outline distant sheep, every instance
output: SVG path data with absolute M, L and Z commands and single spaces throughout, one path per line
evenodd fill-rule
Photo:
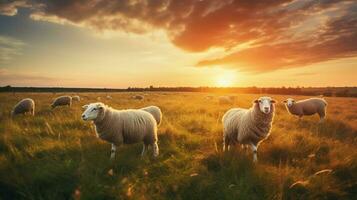
M 230 146 L 238 143 L 244 145 L 250 145 L 253 152 L 253 161 L 256 162 L 257 160 L 257 151 L 259 144 L 269 136 L 272 125 L 274 114 L 275 109 L 274 105 L 275 101 L 269 97 L 261 97 L 254 101 L 253 105 L 250 109 L 236 108 L 231 109 L 225 113 L 222 119 L 223 127 L 223 152 L 227 147 L 228 151 Z
M 34 116 L 35 114 L 35 104 L 34 100 L 29 98 L 26 98 L 22 100 L 15 105 L 11 113 L 12 116 L 14 116 L 18 114 L 24 114 L 29 113 Z
M 144 98 L 144 96 L 140 95 L 135 95 L 131 97 L 134 99 L 139 100 L 143 100 Z
M 80 98 L 77 94 L 76 96 L 72 96 L 72 100 L 74 101 L 78 101 L 79 103 L 80 99 Z
M 101 100 L 101 97 L 99 97 L 95 98 L 99 101 Z
M 326 109 L 327 103 L 324 99 L 320 98 L 311 98 L 303 100 L 298 101 L 296 102 L 293 98 L 289 98 L 284 102 L 289 113 L 293 115 L 297 115 L 300 119 L 301 118 L 305 115 L 313 115 L 317 113 L 320 117 L 320 121 L 321 123 L 324 119 L 326 115 Z
M 220 96 L 218 99 L 219 104 L 232 104 L 233 102 L 230 97 L 226 96 Z
M 153 115 L 143 110 L 138 109 L 118 110 L 111 108 L 107 106 L 102 103 L 93 103 L 83 106 L 85 110 L 82 115 L 82 119 L 86 121 L 90 120 L 94 122 L 97 134 L 101 139 L 111 143 L 112 145 L 111 155 L 111 159 L 115 158 L 116 147 L 122 144 L 130 144 L 134 143 L 143 142 L 143 149 L 141 155 L 143 156 L 148 146 L 151 145 L 153 146 L 153 154 L 155 157 L 159 155 L 159 150 L 157 142 L 158 141 L 157 132 L 157 123 Z
M 156 121 L 158 126 L 161 124 L 162 118 L 162 113 L 159 107 L 155 106 L 150 106 L 146 107 L 140 109 L 148 112 L 151 114 L 152 114 Z
M 108 99 L 112 99 L 112 97 L 108 95 L 105 97 Z
M 70 96 L 61 96 L 57 98 L 56 98 L 51 105 L 52 109 L 59 106 L 68 106 L 70 107 L 72 103 L 72 97 Z

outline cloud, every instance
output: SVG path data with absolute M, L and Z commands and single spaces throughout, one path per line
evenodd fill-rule
M 72 80 L 70 79 L 61 79 L 49 76 L 44 76 L 34 72 L 30 73 L 27 73 L 15 72 L 2 68 L 0 68 L 0 85 L 20 85 L 24 86 L 31 85 L 43 85 L 43 83 L 45 83 L 49 85 L 55 85 L 60 82 L 65 81 Z
M 16 56 L 21 55 L 21 52 L 25 43 L 22 42 L 22 41 L 9 37 L 0 35 L 0 64 L 2 64 L 6 63 L 11 60 Z
M 18 10 L 16 9 L 19 7 L 28 7 L 26 0 L 14 0 L 16 1 L 8 0 L 4 0 L 0 2 L 0 15 L 11 16 L 12 16 L 16 15 Z
M 125 0 L 118 1 L 88 0 L 74 1 L 70 0 L 28 0 L 25 5 L 31 5 L 32 11 L 31 18 L 38 20 L 43 20 L 60 23 L 68 23 L 90 27 L 97 30 L 104 31 L 109 30 L 141 34 L 160 29 L 165 31 L 173 44 L 182 49 L 193 52 L 201 52 L 213 48 L 220 48 L 226 50 L 226 55 L 218 58 L 208 58 L 198 62 L 197 66 L 201 67 L 218 66 L 239 69 L 254 72 L 263 72 L 286 68 L 297 67 L 333 59 L 356 56 L 357 8 L 357 2 L 352 0 L 321 0 L 317 1 L 307 0 L 253 0 L 249 1 L 235 0 Z M 0 8 L 7 7 L 12 11 L 24 6 L 11 2 L 0 3 Z M 244 49 L 236 50 L 239 45 L 248 44 Z

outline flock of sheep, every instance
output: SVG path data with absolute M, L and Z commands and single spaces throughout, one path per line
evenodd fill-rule
M 162 113 L 159 107 L 155 106 L 150 106 L 139 109 L 135 109 L 117 110 L 100 102 L 83 105 L 84 111 L 81 117 L 86 121 L 93 121 L 98 137 L 112 144 L 110 159 L 114 159 L 117 146 L 124 144 L 130 144 L 143 142 L 142 157 L 150 145 L 152 146 L 154 157 L 158 156 L 159 152 L 157 130 L 162 120 Z M 250 147 L 253 153 L 253 161 L 257 162 L 257 151 L 259 144 L 269 136 L 274 116 L 276 101 L 270 97 L 261 97 L 253 101 L 253 105 L 249 109 L 241 108 L 233 108 L 227 111 L 222 118 L 223 130 L 223 151 L 228 150 L 231 145 L 240 144 L 245 148 Z M 312 115 L 317 113 L 320 117 L 320 123 L 325 118 L 327 102 L 321 98 L 312 98 L 299 101 L 289 98 L 284 102 L 289 113 L 293 115 L 297 115 L 300 118 L 306 115 Z M 12 115 L 29 113 L 35 115 L 35 103 L 31 98 L 26 98 L 17 103 L 12 111 Z M 71 106 L 72 100 L 76 101 L 80 101 L 80 96 L 62 96 L 55 99 L 51 105 L 52 109 L 58 106 Z M 236 96 L 223 96 L 218 98 L 219 103 L 228 103 L 236 100 Z M 142 100 L 144 96 L 136 95 L 131 98 Z M 213 99 L 213 96 L 207 96 L 206 99 Z M 112 99 L 109 95 L 107 99 Z

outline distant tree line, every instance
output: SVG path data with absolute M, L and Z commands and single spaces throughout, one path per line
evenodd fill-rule
M 76 93 L 85 92 L 148 92 L 152 91 L 159 92 L 201 92 L 224 93 L 241 93 L 264 94 L 270 94 L 293 95 L 320 96 L 324 96 L 331 97 L 329 96 L 344 97 L 357 97 L 357 87 L 273 87 L 269 88 L 249 87 L 156 87 L 152 86 L 144 88 L 134 87 L 129 87 L 126 89 L 104 88 L 75 88 L 53 87 L 16 87 L 7 86 L 3 87 L 0 87 L 0 92 L 54 92 L 58 93 L 65 92 L 72 92 Z

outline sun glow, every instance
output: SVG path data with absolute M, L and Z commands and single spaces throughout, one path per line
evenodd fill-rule
M 233 85 L 235 78 L 234 74 L 232 73 L 227 73 L 223 74 L 217 77 L 216 81 L 216 85 L 219 87 L 228 87 L 233 86 Z

